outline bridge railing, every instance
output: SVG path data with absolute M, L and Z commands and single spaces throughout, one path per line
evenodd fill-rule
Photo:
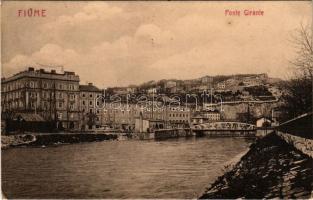
M 312 124 L 312 112 L 300 116 L 293 119 L 285 122 L 279 125 L 276 129 L 278 131 L 283 133 L 287 133 L 293 135 L 308 139 L 313 139 Z

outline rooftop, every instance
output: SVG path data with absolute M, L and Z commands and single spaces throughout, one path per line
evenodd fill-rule
M 101 92 L 102 90 L 98 88 L 91 83 L 88 83 L 88 85 L 79 85 L 79 87 L 80 91 L 95 92 Z
M 7 78 L 2 77 L 1 81 L 3 82 L 7 82 L 15 80 L 20 78 L 27 77 L 36 78 L 51 79 L 64 80 L 79 81 L 79 76 L 74 73 L 76 72 L 66 71 L 59 73 L 55 70 L 47 71 L 44 69 L 36 69 L 36 71 L 34 67 L 29 67 L 27 70 L 21 71 Z

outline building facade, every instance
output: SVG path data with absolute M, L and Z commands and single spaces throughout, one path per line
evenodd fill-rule
M 167 106 L 159 106 L 155 105 L 153 109 L 151 105 L 146 106 L 135 104 L 121 104 L 119 105 L 107 104 L 103 112 L 103 118 L 102 116 L 103 123 L 111 127 L 120 128 L 129 130 L 133 130 L 135 126 L 135 120 L 141 117 L 144 119 L 149 120 L 153 120 L 162 121 L 165 123 L 165 127 L 185 127 L 189 125 L 191 118 L 191 110 L 185 107 L 171 108 Z
M 221 119 L 221 115 L 219 111 L 215 110 L 204 110 L 195 114 L 192 118 L 191 122 L 193 125 L 205 123 L 217 121 L 220 121 Z
M 103 107 L 104 104 L 103 91 L 98 88 L 91 83 L 88 83 L 88 85 L 79 85 L 79 89 L 81 117 L 81 130 L 93 130 L 100 127 L 102 125 Z
M 2 112 L 25 113 L 33 113 L 38 114 L 48 121 L 56 121 L 56 127 L 60 129 L 68 129 L 72 130 L 79 129 L 80 116 L 79 103 L 79 76 L 72 72 L 66 71 L 62 73 L 58 73 L 54 70 L 46 71 L 43 69 L 36 70 L 30 66 L 28 70 L 22 71 L 8 78 L 3 78 L 1 82 L 2 91 L 1 92 L 2 96 L 1 100 Z

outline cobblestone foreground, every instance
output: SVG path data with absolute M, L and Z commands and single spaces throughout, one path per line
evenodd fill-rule
M 221 198 L 225 199 L 232 198 L 310 198 L 313 187 L 313 159 L 288 144 L 278 136 L 273 133 L 261 139 L 258 139 L 255 143 L 251 145 L 250 149 L 232 169 L 216 180 L 199 199 L 216 198 L 214 199 Z

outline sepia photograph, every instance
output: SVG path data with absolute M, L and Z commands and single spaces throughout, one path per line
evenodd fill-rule
M 313 12 L 312 1 L 95 1 L 38 1 L 2 0 L 1 5 L 1 199 L 309 199 L 313 198 L 313 121 L 312 117 L 313 45 Z

